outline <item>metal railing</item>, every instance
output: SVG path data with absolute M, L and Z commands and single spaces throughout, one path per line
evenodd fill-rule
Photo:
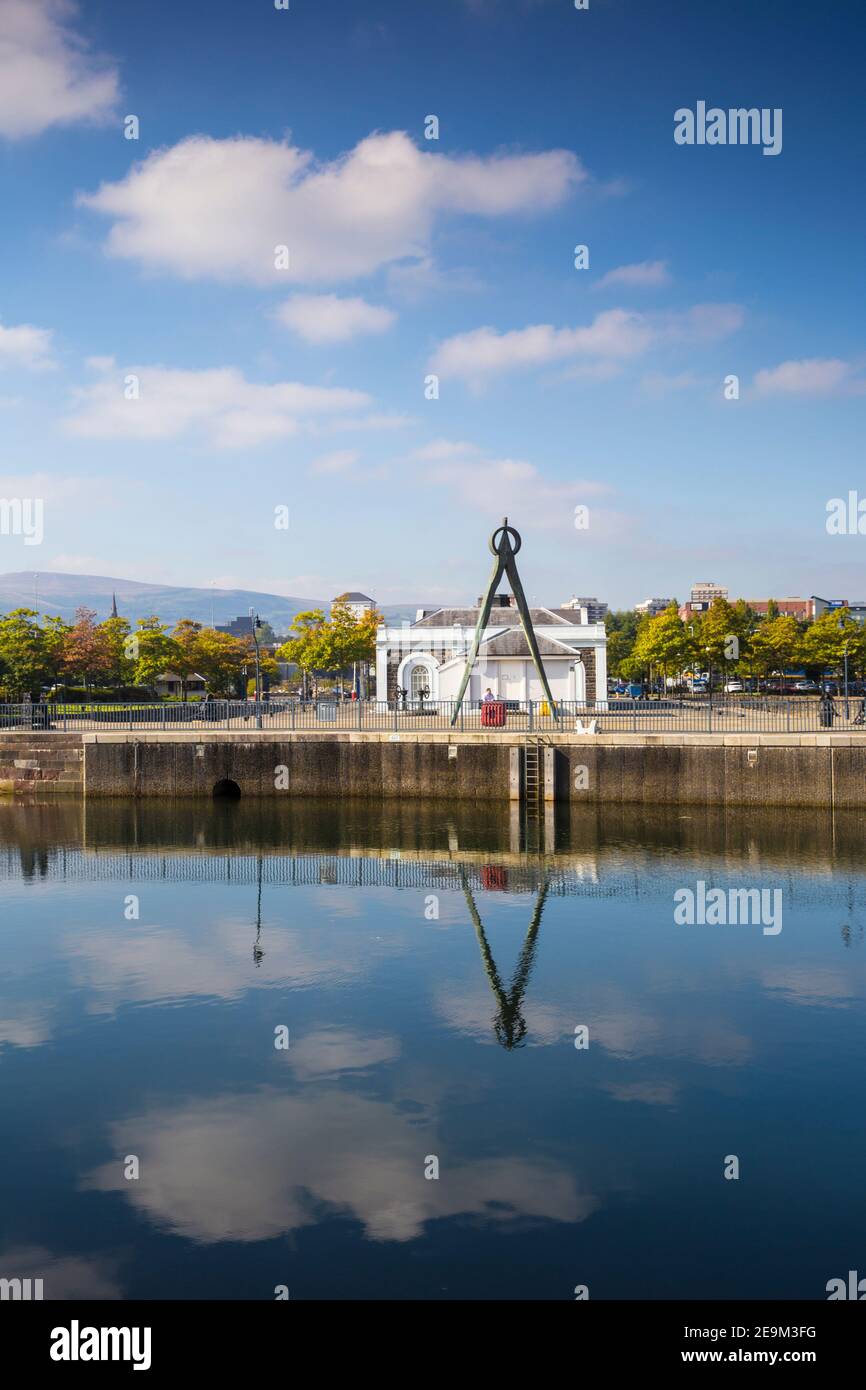
M 483 703 L 466 701 L 459 707 L 452 701 L 403 702 L 272 699 L 265 701 L 205 701 L 189 703 L 72 704 L 32 703 L 0 705 L 0 731 L 179 731 L 214 730 L 412 732 L 434 731 L 483 732 L 492 736 L 508 732 L 691 733 L 799 733 L 837 731 L 866 732 L 866 700 L 859 697 L 846 702 L 838 696 L 828 721 L 827 706 L 815 697 L 730 696 L 701 700 L 657 699 L 630 700 L 612 697 L 605 702 L 560 701 L 555 713 L 545 701 L 503 701 L 504 722 L 491 725 Z

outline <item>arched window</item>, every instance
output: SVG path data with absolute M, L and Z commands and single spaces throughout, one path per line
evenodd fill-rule
M 422 692 L 430 692 L 430 676 L 426 667 L 421 665 L 417 665 L 412 668 L 410 686 L 411 698 L 418 699 Z

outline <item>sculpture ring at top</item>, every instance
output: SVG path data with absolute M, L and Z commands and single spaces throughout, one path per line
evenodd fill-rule
M 495 530 L 488 541 L 490 552 L 497 556 L 501 555 L 502 539 L 507 535 L 511 540 L 511 554 L 516 555 L 521 548 L 522 540 L 516 529 L 507 525 L 507 518 L 503 518 L 503 525 Z

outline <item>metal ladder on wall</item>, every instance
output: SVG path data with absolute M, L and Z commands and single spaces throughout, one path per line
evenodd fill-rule
M 530 852 L 542 850 L 543 845 L 544 793 L 544 769 L 543 752 L 546 741 L 542 736 L 527 735 L 523 747 L 522 816 L 525 847 Z

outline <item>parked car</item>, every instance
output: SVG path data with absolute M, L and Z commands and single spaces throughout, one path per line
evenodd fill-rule
M 724 692 L 729 694 L 734 693 L 742 693 L 744 689 L 742 682 L 738 680 L 730 680 L 724 684 Z
M 819 693 L 819 688 L 816 682 L 812 680 L 807 679 L 797 681 L 794 685 L 793 689 L 795 693 Z

